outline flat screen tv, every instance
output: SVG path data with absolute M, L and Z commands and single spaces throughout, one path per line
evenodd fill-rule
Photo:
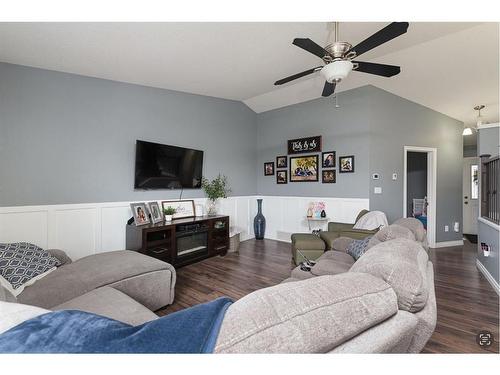
M 137 140 L 136 145 L 135 174 L 135 178 L 134 189 L 168 189 L 197 188 L 201 187 L 203 156 L 203 151 Z

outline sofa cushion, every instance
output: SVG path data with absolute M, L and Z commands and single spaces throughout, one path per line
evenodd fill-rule
M 53 257 L 57 258 L 60 262 L 60 266 L 67 264 L 72 263 L 72 259 L 67 255 L 65 251 L 58 249 L 47 249 L 47 253 L 48 251 Z
M 413 232 L 414 235 L 417 241 L 422 242 L 426 239 L 426 231 L 422 223 L 422 222 L 415 218 L 401 218 L 392 223 L 394 224 L 405 227 Z
M 291 237 L 292 243 L 297 249 L 302 250 L 325 250 L 325 243 L 317 236 L 313 234 L 309 233 L 294 233 Z
M 215 353 L 325 353 L 367 329 L 389 318 L 397 312 L 397 298 L 392 288 L 382 280 L 367 274 L 358 274 L 351 272 L 339 275 L 315 277 L 307 280 L 285 283 L 256 291 L 242 298 L 229 307 L 225 317 L 216 344 Z
M 331 249 L 336 251 L 345 252 L 346 252 L 347 248 L 352 241 L 353 243 L 354 239 L 353 238 L 347 237 L 341 236 L 343 237 L 338 237 L 332 240 L 331 243 Z
M 91 291 L 55 307 L 51 310 L 78 310 L 96 314 L 126 323 L 135 326 L 158 318 L 158 316 L 139 303 L 123 293 L 111 287 L 102 287 Z
M 384 280 L 391 285 L 398 297 L 398 304 L 400 309 L 412 312 L 420 311 L 425 305 L 428 299 L 429 289 L 427 277 L 427 269 L 428 255 L 418 242 L 405 239 L 394 239 L 394 240 L 383 242 L 371 248 L 351 267 L 350 272 L 358 272 L 368 273 Z
M 32 279 L 54 269 L 62 263 L 45 250 L 33 244 L 24 242 L 17 243 L 0 243 L 0 274 L 12 287 L 14 294 L 18 294 L 24 289 L 24 285 Z
M 17 300 L 15 296 L 8 290 L 10 289 L 4 288 L 0 283 L 0 302 L 17 302 Z
M 0 301 L 0 334 L 12 328 L 25 321 L 40 315 L 50 312 L 50 311 L 38 307 L 16 303 L 10 302 L 4 302 Z
M 343 252 L 335 251 L 327 251 L 318 259 L 316 264 L 311 269 L 311 273 L 316 276 L 329 275 L 333 275 L 346 272 L 351 268 L 352 264 L 354 264 L 354 259 L 348 254 Z
M 405 238 L 411 240 L 415 240 L 415 236 L 413 232 L 409 229 L 405 227 L 395 224 L 391 225 L 383 228 L 374 235 L 370 240 L 368 244 L 367 249 L 372 247 L 378 244 L 378 243 L 387 241 L 398 238 Z
M 70 264 L 62 266 L 33 285 L 28 287 L 17 297 L 19 302 L 46 308 L 50 308 L 70 300 L 99 287 L 113 284 L 119 281 L 161 270 L 167 270 L 175 274 L 173 267 L 169 264 L 137 252 L 124 250 L 96 254 L 82 258 Z M 170 289 L 171 285 L 161 285 L 162 289 Z

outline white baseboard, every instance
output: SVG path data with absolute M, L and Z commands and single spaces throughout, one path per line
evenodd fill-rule
M 500 286 L 499 284 L 493 277 L 481 262 L 480 262 L 478 258 L 476 261 L 476 265 L 479 270 L 485 277 L 498 295 L 500 296 Z
M 449 241 L 437 242 L 430 248 L 439 248 L 448 247 L 459 246 L 463 246 L 464 243 L 463 240 L 457 240 L 453 241 Z

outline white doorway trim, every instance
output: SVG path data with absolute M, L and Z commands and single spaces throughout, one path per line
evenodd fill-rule
M 428 242 L 430 247 L 436 247 L 436 209 L 437 187 L 437 148 L 422 147 L 416 146 L 404 146 L 404 162 L 403 185 L 403 217 L 407 217 L 407 152 L 420 152 L 427 153 L 427 196 L 429 204 L 428 209 L 427 236 Z

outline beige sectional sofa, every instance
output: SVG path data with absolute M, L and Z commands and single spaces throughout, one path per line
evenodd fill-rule
M 10 294 L 7 290 L 3 290 L 4 300 L 54 310 L 73 309 L 85 311 L 102 315 L 134 325 L 140 324 L 157 318 L 154 311 L 173 302 L 176 277 L 175 269 L 169 264 L 133 251 L 116 251 L 97 254 L 85 257 L 73 262 L 61 250 L 48 250 L 55 256 L 61 260 L 64 264 L 34 284 L 27 287 L 16 297 Z
M 356 261 L 343 251 L 327 251 L 309 273 L 294 269 L 291 277 L 278 285 L 253 292 L 237 301 L 228 308 L 215 346 L 216 353 L 419 353 L 434 331 L 436 320 L 436 301 L 434 291 L 433 267 L 422 244 L 411 231 L 393 227 L 379 232 L 370 249 Z M 158 317 L 149 311 L 172 302 L 175 272 L 168 264 L 130 252 L 117 252 L 122 259 L 116 270 L 122 277 L 113 281 L 103 276 L 106 268 L 100 268 L 108 255 L 93 259 L 83 259 L 68 265 L 64 272 L 26 289 L 19 297 L 18 302 L 57 309 L 79 309 L 96 313 L 132 324 L 138 324 Z M 19 303 L 0 303 L 0 314 L 15 316 L 17 323 L 48 311 L 40 308 L 33 310 Z M 143 262 L 140 271 L 130 274 L 130 262 Z M 57 284 L 55 295 L 50 295 L 44 288 Z M 0 290 L 0 300 L 15 302 Z M 347 242 L 339 238 L 335 245 L 344 247 Z M 67 286 L 59 285 L 68 279 Z M 142 296 L 140 290 L 147 291 Z

